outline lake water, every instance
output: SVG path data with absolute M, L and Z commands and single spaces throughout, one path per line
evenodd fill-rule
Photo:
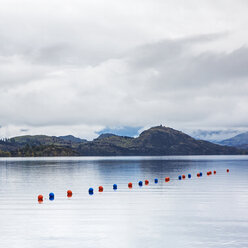
M 40 248 L 49 247 L 120 248 L 144 247 L 193 248 L 248 247 L 248 156 L 186 156 L 182 157 L 115 157 L 99 158 L 95 157 L 83 158 L 24 158 L 0 159 L 0 247 L 25 247 Z M 192 173 L 192 179 L 178 180 L 178 175 Z M 148 186 L 138 187 L 138 181 L 147 179 L 151 182 Z M 37 197 L 39 193 L 45 196 L 42 204 L 38 204 Z M 217 175 L 206 176 L 208 170 L 217 170 Z M 55 193 L 54 201 L 49 200 L 47 195 L 51 192 Z M 73 193 L 72 198 L 67 198 L 66 192 L 70 188 Z M 94 195 L 88 195 L 89 186 L 94 188 Z M 104 191 L 100 194 L 97 189 L 100 184 L 104 187 Z M 133 183 L 132 190 L 127 187 L 128 181 Z M 115 192 L 112 187 L 115 182 L 119 186 Z M 203 172 L 203 177 L 196 177 L 197 172 Z M 171 178 L 170 182 L 163 181 L 166 176 Z M 154 183 L 154 177 L 159 179 L 158 185 Z M 230 172 L 225 172 L 228 167 Z

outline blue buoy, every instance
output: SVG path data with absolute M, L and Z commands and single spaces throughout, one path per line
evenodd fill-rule
M 113 184 L 113 189 L 116 190 L 117 190 L 117 184 Z
M 178 179 L 181 180 L 182 178 L 181 174 L 180 176 L 179 174 Z
M 191 178 L 191 174 L 188 174 L 188 178 Z
M 200 172 L 200 176 L 202 176 L 202 172 Z
M 49 194 L 49 200 L 54 200 L 54 193 L 52 192 L 50 193 Z
M 157 185 L 158 182 L 158 179 L 156 178 L 155 177 L 154 181 Z
M 138 185 L 141 187 L 143 184 L 143 182 L 141 181 L 139 181 Z
M 94 189 L 93 188 L 89 188 L 89 194 L 92 195 L 93 195 L 94 191 Z

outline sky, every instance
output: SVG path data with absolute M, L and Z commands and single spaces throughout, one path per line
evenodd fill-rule
M 147 128 L 160 124 L 191 133 L 197 130 L 214 130 L 236 132 L 248 130 L 248 36 L 247 28 L 248 18 L 248 0 L 103 0 L 0 0 L 0 137 L 8 137 L 31 134 L 63 135 L 70 134 L 90 140 L 98 136 L 102 130 L 130 130 L 137 129 L 137 133 Z

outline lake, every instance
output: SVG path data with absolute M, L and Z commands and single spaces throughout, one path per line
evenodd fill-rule
M 205 248 L 236 247 L 248 247 L 248 156 L 177 156 L 173 157 L 94 157 L 80 158 L 76 157 L 58 158 L 0 158 L 0 247 L 36 247 L 104 248 L 145 247 L 166 247 L 170 248 L 189 247 Z M 178 180 L 178 175 L 187 174 L 192 174 L 192 179 Z M 40 193 L 45 197 L 42 204 L 38 204 L 37 197 Z M 139 180 L 150 180 L 148 185 L 138 186 Z M 48 197 L 50 192 L 55 193 L 55 199 L 51 202 Z M 66 193 L 68 189 L 72 190 L 73 196 L 69 199 Z M 94 195 L 88 195 L 89 186 L 94 188 Z M 216 170 L 216 175 L 207 176 L 206 172 Z M 101 184 L 105 190 L 100 194 L 97 189 Z M 131 190 L 127 186 L 130 181 L 134 184 Z M 195 175 L 199 172 L 203 172 L 202 178 Z M 170 177 L 170 181 L 165 183 L 165 177 Z M 113 190 L 113 184 L 117 184 L 117 190 Z M 158 178 L 158 184 L 154 183 L 154 178 Z M 231 171 L 226 173 L 227 167 Z

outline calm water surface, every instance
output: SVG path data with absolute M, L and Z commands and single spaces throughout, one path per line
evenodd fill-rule
M 184 247 L 210 248 L 229 247 L 248 247 L 248 156 L 194 156 L 192 157 L 152 157 L 78 158 L 0 159 L 0 247 L 43 247 L 77 247 L 92 248 L 161 247 L 177 248 Z M 178 175 L 192 173 L 192 179 L 177 180 Z M 148 186 L 138 187 L 137 181 L 147 179 L 151 182 Z M 37 194 L 43 194 L 45 199 L 41 205 L 37 203 Z M 216 169 L 217 175 L 206 176 L 206 171 Z M 47 195 L 51 192 L 55 192 L 55 200 L 50 202 Z M 68 199 L 65 192 L 70 188 L 73 192 L 73 197 Z M 88 193 L 88 187 L 93 187 L 96 191 L 91 197 Z M 101 184 L 104 188 L 104 193 L 98 193 L 97 188 Z M 118 191 L 113 191 L 112 186 L 114 183 L 118 184 Z M 197 178 L 195 173 L 203 171 L 203 177 Z M 133 182 L 133 189 L 128 189 L 127 182 Z M 170 183 L 165 183 L 164 179 L 168 175 L 171 179 Z M 154 178 L 159 178 L 159 183 L 154 185 Z M 231 173 L 225 172 L 228 167 Z

